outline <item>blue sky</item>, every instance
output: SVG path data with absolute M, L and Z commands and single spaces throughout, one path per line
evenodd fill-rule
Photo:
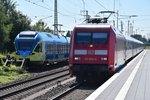
M 114 1 L 115 1 L 115 11 L 119 10 L 119 15 L 126 15 L 128 16 L 119 16 L 120 20 L 119 21 L 119 28 L 120 26 L 120 21 L 122 20 L 124 24 L 124 28 L 126 31 L 127 26 L 127 22 L 129 19 L 128 15 L 137 15 L 139 17 L 132 17 L 130 20 L 130 21 L 133 25 L 135 31 L 145 33 L 150 33 L 150 0 L 62 0 L 57 0 L 58 4 L 58 22 L 63 25 L 61 29 L 64 30 L 72 30 L 73 28 L 76 24 L 80 24 L 84 21 L 84 17 L 82 16 L 81 15 L 81 10 L 88 10 L 89 14 L 89 15 L 93 16 L 97 14 L 98 12 L 106 10 L 114 10 Z M 41 19 L 45 22 L 46 22 L 48 26 L 50 26 L 53 30 L 54 16 L 54 0 L 15 0 L 17 5 L 17 10 L 19 10 L 24 14 L 28 16 L 28 17 L 32 19 L 32 23 L 34 23 Z M 116 17 L 112 16 L 109 21 L 116 20 Z M 51 17 L 47 18 L 45 18 L 49 16 Z

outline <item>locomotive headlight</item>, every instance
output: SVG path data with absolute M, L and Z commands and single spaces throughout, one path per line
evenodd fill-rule
M 101 61 L 107 61 L 107 57 L 101 57 Z
M 81 60 L 81 58 L 79 57 L 75 57 L 74 60 Z

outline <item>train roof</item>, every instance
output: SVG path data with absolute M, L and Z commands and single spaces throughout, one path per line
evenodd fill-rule
M 20 35 L 36 35 L 36 32 L 34 31 L 23 31 L 18 34 Z
M 44 41 L 47 42 L 45 41 L 54 42 L 54 41 L 58 43 L 63 43 L 70 42 L 70 37 L 61 36 L 52 34 L 53 33 L 43 32 L 29 31 L 24 31 L 20 32 L 17 36 L 16 39 L 20 38 L 25 39 L 32 39 L 39 38 Z
M 24 31 L 20 32 L 17 36 L 17 38 L 25 38 L 23 39 L 28 38 L 26 39 L 34 38 L 37 34 L 37 32 L 33 31 Z
M 116 34 L 121 34 L 122 36 L 122 32 L 118 30 L 118 29 L 114 27 L 110 24 L 108 23 L 104 23 L 94 24 L 88 23 L 90 24 L 81 24 L 74 27 L 77 28 L 97 28 L 106 29 L 110 29 L 111 28 L 114 32 Z
M 124 35 L 126 40 L 133 41 L 141 44 L 145 44 L 144 43 L 130 36 L 126 35 Z
M 75 28 L 107 28 L 105 29 L 110 28 L 114 31 L 115 34 L 119 34 L 124 36 L 127 40 L 137 42 L 142 44 L 144 43 L 130 36 L 124 35 L 123 34 L 123 33 L 116 28 L 111 25 L 112 24 L 106 23 L 101 23 L 97 24 L 89 23 L 87 24 L 80 24 L 75 26 Z
M 94 24 L 88 23 L 90 24 L 80 24 L 75 26 L 75 28 L 110 28 L 112 26 L 110 24 L 106 23 Z
M 65 37 L 63 36 L 55 35 L 51 33 L 43 32 L 38 32 L 38 34 L 41 38 L 43 41 L 49 41 L 54 42 L 52 41 L 59 42 L 64 42 L 65 43 L 67 41 Z

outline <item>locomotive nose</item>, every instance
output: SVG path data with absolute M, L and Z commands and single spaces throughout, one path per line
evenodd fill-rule
M 21 56 L 26 56 L 30 55 L 31 51 L 25 50 L 20 50 L 19 53 Z

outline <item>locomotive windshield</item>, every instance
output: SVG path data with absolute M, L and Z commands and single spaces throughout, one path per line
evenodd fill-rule
M 109 34 L 105 33 L 93 33 L 92 38 L 92 43 L 95 43 L 93 44 L 98 43 L 106 43 L 107 42 L 107 38 L 108 36 L 107 35 Z
M 32 46 L 34 41 L 32 40 L 19 40 L 18 45 L 18 49 L 21 50 L 31 50 Z
M 83 43 L 87 44 L 91 43 L 91 33 L 77 33 L 76 39 L 76 43 L 80 43 L 78 44 Z
M 79 44 L 103 44 L 107 42 L 108 38 L 108 33 L 104 32 L 99 32 L 89 33 L 85 33 L 81 32 L 83 33 L 77 33 L 76 36 L 76 43 Z

